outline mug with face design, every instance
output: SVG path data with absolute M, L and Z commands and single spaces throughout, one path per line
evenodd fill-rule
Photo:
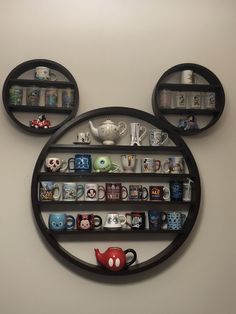
M 51 172 L 58 172 L 58 171 L 62 172 L 66 171 L 66 170 L 68 166 L 68 162 L 66 160 L 58 158 L 59 157 L 49 157 L 47 158 L 46 158 L 44 166 L 46 171 Z
M 105 189 L 104 186 L 96 184 L 97 183 L 87 183 L 86 185 L 85 183 L 84 194 L 85 201 L 93 201 L 104 200 L 106 195 Z
M 75 223 L 75 219 L 72 215 L 68 215 L 64 213 L 53 213 L 49 215 L 48 224 L 50 230 L 57 231 L 71 230 L 74 229 Z
M 78 214 L 76 218 L 76 223 L 77 229 L 82 230 L 90 230 L 99 228 L 102 224 L 102 219 L 100 216 L 92 214 Z
M 40 182 L 39 191 L 39 199 L 42 201 L 56 201 L 60 199 L 60 190 L 59 185 L 51 181 L 42 181 Z
M 108 213 L 105 220 L 104 228 L 107 229 L 114 230 L 121 229 L 123 225 L 124 226 L 126 222 L 126 218 L 125 215 L 121 215 L 117 213 Z
M 43 66 L 39 66 L 35 68 L 35 79 L 38 80 L 48 80 L 55 81 L 57 78 L 55 74 L 56 73 L 51 72 L 51 70 L 47 67 Z
M 123 171 L 127 173 L 131 173 L 135 172 L 136 166 L 136 155 L 126 154 L 122 155 L 121 156 L 121 163 Z

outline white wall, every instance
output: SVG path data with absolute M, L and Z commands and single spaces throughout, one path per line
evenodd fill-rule
M 186 62 L 198 63 L 212 70 L 222 82 L 226 95 L 225 111 L 219 122 L 206 133 L 185 139 L 196 159 L 202 179 L 202 202 L 198 219 L 191 236 L 177 254 L 166 263 L 155 269 L 135 276 L 110 279 L 74 270 L 60 262 L 47 247 L 37 230 L 31 210 L 30 189 L 32 172 L 38 156 L 48 137 L 37 137 L 24 133 L 13 125 L 2 105 L 0 109 L 1 176 L 0 245 L 0 310 L 1 314 L 82 313 L 118 313 L 205 314 L 235 314 L 235 266 L 236 262 L 235 243 L 235 160 L 235 142 L 236 92 L 235 79 L 236 67 L 235 56 L 236 2 L 232 0 L 177 0 L 168 1 L 148 0 L 99 0 L 66 0 L 17 1 L 9 0 L 0 0 L 0 40 L 1 44 L 0 73 L 1 87 L 9 72 L 21 62 L 36 58 L 51 59 L 63 64 L 74 76 L 78 83 L 81 95 L 79 113 L 98 107 L 119 105 L 137 108 L 152 113 L 151 94 L 155 84 L 164 71 L 176 64 Z

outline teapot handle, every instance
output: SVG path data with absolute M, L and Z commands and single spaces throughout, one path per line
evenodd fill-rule
M 125 255 L 129 253 L 132 253 L 133 254 L 133 258 L 127 263 L 126 264 L 125 268 L 129 267 L 129 266 L 135 262 L 137 258 L 137 254 L 135 250 L 131 249 L 127 249 L 124 251 Z
M 140 142 L 144 137 L 145 136 L 147 131 L 146 127 L 142 126 L 140 128 L 141 133 L 142 132 L 140 136 L 139 137 Z
M 127 124 L 125 122 L 121 121 L 119 122 L 118 123 L 119 131 L 119 135 L 122 135 L 126 132 L 127 128 Z

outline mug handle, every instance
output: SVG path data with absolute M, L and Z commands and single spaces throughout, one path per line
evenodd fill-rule
M 63 159 L 62 162 L 62 166 L 60 170 L 60 172 L 65 172 L 68 167 L 68 162 L 67 161 Z
M 161 143 L 163 145 L 168 139 L 168 133 L 164 132 L 162 134 L 164 138 Z
M 84 192 L 84 185 L 80 184 L 77 184 L 77 191 L 76 195 L 77 199 L 78 199 L 83 196 Z
M 57 77 L 55 73 L 51 72 L 50 75 L 50 79 L 49 77 L 50 81 L 56 81 L 57 79 Z
M 129 266 L 135 262 L 137 258 L 137 254 L 135 250 L 131 249 L 127 249 L 124 251 L 125 255 L 129 253 L 132 253 L 133 255 L 132 259 L 127 263 L 126 264 L 125 268 L 129 267 Z
M 119 215 L 119 218 L 122 218 L 124 220 L 120 222 L 122 227 L 125 223 L 126 224 L 127 221 L 125 215 Z
M 100 216 L 96 215 L 94 215 L 94 227 L 97 228 L 101 226 L 102 224 L 102 218 Z M 95 224 L 95 219 L 98 219 L 98 224 Z
M 126 224 L 130 227 L 132 228 L 132 224 L 131 224 L 127 221 L 127 217 L 130 216 L 131 217 L 132 216 L 131 213 L 127 213 L 125 214 L 126 220 Z
M 142 196 L 142 200 L 147 200 L 148 196 L 148 189 L 146 187 L 142 187 Z M 145 195 L 144 197 L 143 193 L 144 194 L 143 192 L 147 193 Z
M 142 126 L 140 126 L 140 131 L 142 131 L 142 133 L 139 137 L 140 142 L 144 137 L 145 136 L 147 131 L 146 127 Z
M 121 187 L 122 193 L 121 197 L 123 201 L 125 199 L 128 197 L 128 191 L 126 187 L 124 186 Z M 123 194 L 124 191 L 124 196 Z
M 165 212 L 160 212 L 161 218 L 163 225 L 167 220 L 167 213 Z
M 169 199 L 170 197 L 170 189 L 168 187 L 164 187 L 163 189 L 164 193 L 163 198 L 165 201 Z M 168 195 L 165 195 L 166 194 Z
M 98 185 L 98 200 L 104 200 L 106 196 L 106 192 L 105 187 L 104 187 L 100 185 Z M 104 193 L 100 198 L 99 193 L 101 191 Z
M 119 131 L 119 135 L 122 135 L 126 132 L 127 128 L 127 124 L 125 122 L 121 121 L 119 122 L 118 123 Z
M 76 158 L 71 157 L 73 158 L 69 158 L 68 161 L 68 169 L 71 170 L 75 170 L 75 167 L 71 168 L 71 164 L 73 163 L 74 165 L 75 159 Z
M 116 173 L 120 171 L 120 169 L 119 165 L 115 164 L 117 163 L 112 162 L 112 167 L 113 165 L 114 169 L 109 170 L 109 173 Z
M 54 184 L 53 189 L 53 200 L 58 201 L 59 200 L 61 195 L 59 185 L 58 184 Z
M 75 218 L 71 215 L 67 215 L 67 222 L 66 229 L 70 230 L 74 228 L 75 224 Z
M 170 173 L 171 172 L 170 165 L 170 161 L 168 160 L 164 160 L 162 168 L 165 173 Z M 166 168 L 166 164 L 168 167 L 169 168 Z

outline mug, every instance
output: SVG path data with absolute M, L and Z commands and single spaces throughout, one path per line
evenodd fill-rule
M 89 132 L 78 132 L 77 137 L 77 142 L 74 143 L 78 144 L 90 144 L 91 140 L 91 137 Z
M 56 157 L 50 157 L 46 158 L 44 165 L 46 171 L 51 172 L 58 172 L 58 171 L 62 172 L 66 171 L 66 170 L 68 166 L 68 162 L 65 160 L 61 160 L 60 158 Z
M 69 230 L 74 229 L 75 223 L 75 219 L 73 216 L 62 213 L 51 213 L 49 216 L 48 222 L 49 228 L 50 230 L 57 231 Z
M 165 144 L 168 139 L 168 133 L 161 131 L 163 130 L 157 129 L 151 129 L 149 133 L 149 141 L 151 146 L 160 146 L 164 144 Z
M 214 92 L 206 92 L 203 98 L 204 108 L 205 109 L 214 109 L 216 105 L 216 97 Z
M 95 183 L 88 183 L 86 184 L 85 185 L 85 189 L 84 187 L 85 193 L 85 200 L 88 201 L 96 201 L 100 200 L 105 199 L 106 194 L 105 192 L 105 188 L 102 186 Z M 103 193 L 103 195 L 102 195 L 98 192 L 102 191 Z
M 82 196 L 83 196 L 84 192 L 84 186 L 83 184 L 79 184 L 74 182 L 64 182 L 62 185 L 62 200 L 65 201 L 75 201 Z
M 162 167 L 165 173 L 181 174 L 184 173 L 184 158 L 182 157 L 171 157 L 164 161 L 163 166 L 164 167 Z
M 146 200 L 148 197 L 148 192 L 147 188 L 142 186 L 143 185 L 129 185 L 129 199 L 132 200 Z
M 68 166 L 69 170 L 71 170 L 77 172 L 89 172 L 90 174 L 91 170 L 92 163 L 91 160 L 91 155 L 89 154 L 75 154 L 75 157 L 73 158 L 68 159 Z
M 152 173 L 161 172 L 162 170 L 161 165 L 161 161 L 150 157 L 146 157 L 146 158 L 141 159 L 141 172 L 144 173 Z
M 182 91 L 180 92 L 177 91 L 175 94 L 175 102 L 174 104 L 176 108 L 187 108 L 187 100 L 186 93 Z
M 152 230 L 161 230 L 167 219 L 167 214 L 164 212 L 160 212 L 157 210 L 149 210 L 148 213 L 149 225 L 149 229 Z
M 135 172 L 136 164 L 136 155 L 126 154 L 125 155 L 121 155 L 121 164 L 124 172 L 128 173 L 132 173 Z
M 142 127 L 140 123 L 130 123 L 130 134 L 131 140 L 130 145 L 133 146 L 140 146 L 141 144 L 141 142 L 146 134 L 146 127 L 143 126 Z
M 12 105 L 22 105 L 23 92 L 23 88 L 20 86 L 14 85 L 10 87 L 9 92 L 9 104 Z
M 89 230 L 93 229 L 98 228 L 102 225 L 102 219 L 100 216 L 92 214 L 78 214 L 76 218 L 76 225 L 77 229 L 84 230 Z
M 43 66 L 39 66 L 35 68 L 35 79 L 38 80 L 48 80 L 55 81 L 57 79 L 56 75 L 52 72 L 51 71 L 48 67 Z
M 127 188 L 120 183 L 106 183 L 106 200 L 109 201 L 119 201 L 127 198 L 128 196 L 128 192 Z
M 105 220 L 104 228 L 113 230 L 120 229 L 126 224 L 126 219 L 125 215 L 120 215 L 117 213 L 108 213 Z
M 70 88 L 67 88 L 62 90 L 62 107 L 67 108 L 72 107 L 74 103 L 74 90 Z
M 184 84 L 191 84 L 196 83 L 195 76 L 194 77 L 194 72 L 191 70 L 183 70 L 181 73 L 181 83 Z
M 49 88 L 45 90 L 45 106 L 53 107 L 57 107 L 58 103 L 58 92 L 56 88 Z
M 182 201 L 183 199 L 183 182 L 181 181 L 170 181 L 170 200 L 173 201 Z
M 200 92 L 191 92 L 189 96 L 189 108 L 192 109 L 200 109 L 202 106 L 202 97 Z
M 30 106 L 39 106 L 40 98 L 40 88 L 36 86 L 31 86 L 26 89 L 26 104 Z
M 149 186 L 149 190 L 150 200 L 153 201 L 165 201 L 169 200 L 170 196 L 170 192 L 169 188 L 164 186 L 158 185 L 156 186 Z
M 137 229 L 144 230 L 146 226 L 146 217 L 145 212 L 130 212 L 132 213 L 127 213 L 125 214 L 126 220 L 126 224 L 133 229 Z M 128 222 L 127 217 L 130 217 L 130 222 Z
M 186 215 L 180 212 L 172 211 L 174 212 L 168 212 L 167 215 L 167 230 L 181 230 L 184 224 L 186 217 Z
M 42 181 L 40 182 L 39 193 L 39 197 L 41 201 L 51 201 L 55 200 L 56 201 L 60 199 L 60 190 L 59 185 L 51 181 Z

